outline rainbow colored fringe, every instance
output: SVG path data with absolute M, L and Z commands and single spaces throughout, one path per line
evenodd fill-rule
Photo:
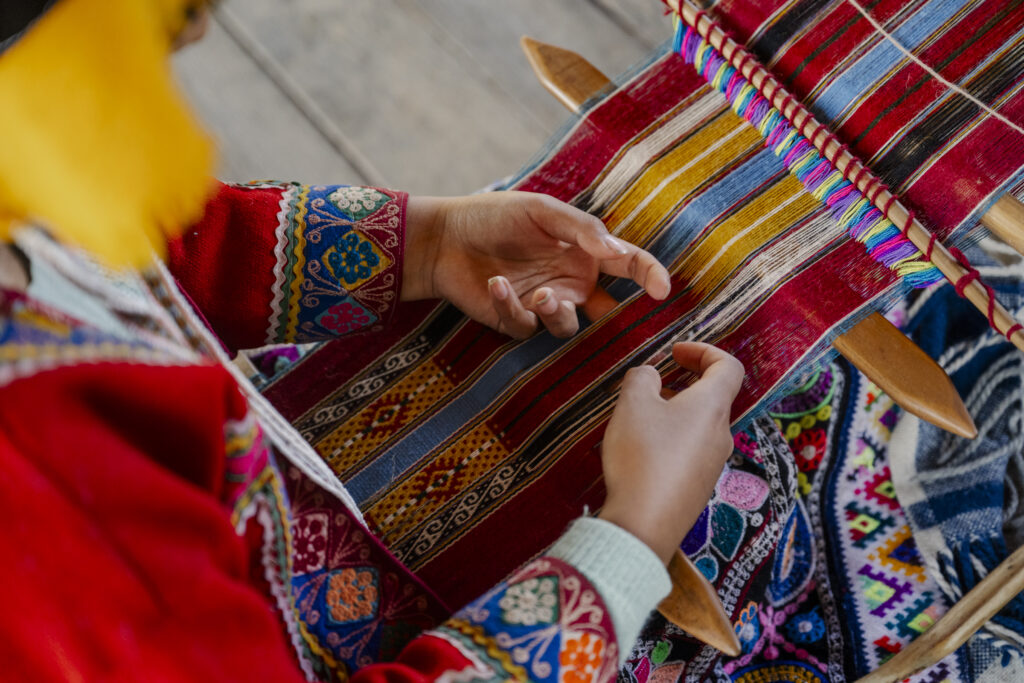
M 838 221 L 851 237 L 865 246 L 871 257 L 896 273 L 914 287 L 925 287 L 945 279 L 942 274 L 901 232 L 892 222 L 826 159 L 820 155 L 812 143 L 799 133 L 775 107 L 691 27 L 677 17 L 674 49 L 704 77 L 707 82 L 726 96 L 734 111 L 754 126 L 765 140 L 765 144 L 783 161 L 790 172 L 798 178 L 812 195 L 827 205 L 833 218 Z

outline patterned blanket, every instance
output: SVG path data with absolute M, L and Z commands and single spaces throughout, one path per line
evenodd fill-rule
M 619 679 L 624 682 L 720 680 L 747 683 L 791 682 L 812 683 L 851 681 L 871 671 L 931 626 L 949 607 L 948 599 L 928 573 L 892 484 L 888 443 L 901 412 L 883 392 L 841 359 L 811 373 L 804 385 L 769 408 L 767 424 L 761 419 L 735 437 L 737 448 L 708 508 L 682 545 L 736 613 L 735 628 L 744 651 L 731 659 L 693 640 L 658 615 L 647 624 Z M 915 683 L 969 680 L 961 661 L 953 655 L 911 679 Z
M 957 601 L 1021 543 L 1020 529 L 1024 519 L 1020 509 L 1021 466 L 1024 461 L 1024 366 L 1020 352 L 989 330 L 947 286 L 926 292 L 911 308 L 908 333 L 947 370 L 976 420 L 980 434 L 973 441 L 953 436 L 910 416 L 901 421 L 892 443 L 894 467 L 893 479 L 930 574 L 935 578 L 946 600 Z M 1016 681 L 1024 678 L 1024 597 L 1018 596 L 999 612 L 959 651 L 963 667 L 974 676 L 992 680 Z M 1018 316 L 1024 311 L 1024 268 L 991 266 L 982 269 L 1001 297 Z

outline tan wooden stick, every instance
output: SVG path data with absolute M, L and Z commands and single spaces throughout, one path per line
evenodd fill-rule
M 860 679 L 857 683 L 886 683 L 901 680 L 933 664 L 953 652 L 1004 606 L 1024 589 L 1024 546 L 1017 549 L 963 597 L 927 631 L 873 672 Z
M 972 439 L 977 436 L 977 429 L 948 374 L 917 345 L 879 313 L 874 313 L 837 338 L 832 344 L 838 351 L 878 386 L 903 409 L 949 432 Z
M 717 24 L 686 0 L 666 0 L 669 5 L 735 68 L 740 69 L 743 76 L 762 93 L 770 92 L 769 102 L 784 115 L 798 131 L 808 130 L 813 131 L 809 140 L 823 156 L 848 178 L 857 178 L 856 187 L 863 192 L 878 184 L 877 178 L 858 160 L 841 146 L 839 142 L 794 98 L 752 56 L 744 61 L 744 56 L 750 53 L 726 35 Z M 941 243 L 936 241 L 931 250 L 931 261 L 952 284 L 958 281 L 968 272 Z M 987 317 L 990 297 L 982 284 L 975 279 L 965 287 L 965 297 Z M 923 253 L 928 253 L 931 233 L 914 218 L 906 232 L 907 238 Z M 1004 334 L 1017 322 L 1009 312 L 997 302 L 993 302 L 993 320 L 995 329 Z M 902 230 L 910 217 L 909 211 L 895 198 L 886 212 L 886 217 Z M 882 211 L 893 195 L 886 190 L 871 193 L 873 202 Z M 1024 351 L 1024 330 L 1018 328 L 1009 340 L 1018 348 Z
M 730 656 L 736 657 L 742 653 L 741 645 L 732 624 L 727 616 L 715 590 L 681 550 L 677 550 L 668 567 L 672 585 L 671 593 L 658 605 L 659 612 L 669 621 L 703 642 Z
M 981 219 L 982 224 L 1012 247 L 1019 253 L 1024 254 L 1024 205 L 1013 196 L 1005 195 L 997 201 Z

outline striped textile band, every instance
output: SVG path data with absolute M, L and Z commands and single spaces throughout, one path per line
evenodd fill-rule
M 346 484 L 373 529 L 395 554 L 451 604 L 462 604 L 500 579 L 509 564 L 532 556 L 552 541 L 586 504 L 596 509 L 604 497 L 598 445 L 614 402 L 614 388 L 628 367 L 644 361 L 671 339 L 687 337 L 719 344 L 743 361 L 748 371 L 733 416 L 737 424 L 751 417 L 765 401 L 795 379 L 794 373 L 827 352 L 836 334 L 906 290 L 894 273 L 871 259 L 741 117 L 677 54 L 664 54 L 620 80 L 617 90 L 594 102 L 517 176 L 510 188 L 551 194 L 601 217 L 615 235 L 650 249 L 672 272 L 673 290 L 667 301 L 653 302 L 622 281 L 604 282 L 623 305 L 564 342 L 542 334 L 518 343 L 467 320 L 453 307 L 423 303 L 400 310 L 391 329 L 375 337 L 372 346 L 345 339 L 323 345 L 266 390 L 267 396 L 299 430 Z M 993 153 L 982 173 L 971 174 L 975 149 L 999 150 L 1006 132 L 969 120 L 962 131 L 939 142 L 927 137 L 928 155 L 895 139 L 877 152 L 864 146 L 877 139 L 877 129 L 850 145 L 860 156 L 888 168 L 884 177 L 947 244 L 962 244 L 981 211 L 1022 177 L 1020 153 Z M 1024 101 L 1013 87 L 1002 112 L 1020 119 Z M 667 384 L 681 388 L 688 379 L 667 365 L 660 366 Z M 829 47 L 834 27 L 812 41 Z M 811 58 L 802 71 L 818 69 Z
M 902 231 L 887 218 L 888 210 L 896 198 L 891 195 L 882 212 L 867 198 L 828 160 L 818 153 L 811 141 L 793 127 L 787 119 L 712 46 L 691 27 L 676 17 L 677 35 L 675 42 L 679 52 L 711 85 L 724 94 L 735 112 L 749 122 L 763 137 L 766 144 L 815 197 L 827 205 L 833 218 L 846 229 L 852 238 L 863 244 L 873 258 L 903 277 L 914 287 L 926 287 L 942 280 L 944 275 L 905 237 L 906 228 L 912 223 L 913 214 Z M 811 135 L 812 141 L 824 127 L 819 125 Z M 788 94 L 782 108 L 793 97 Z

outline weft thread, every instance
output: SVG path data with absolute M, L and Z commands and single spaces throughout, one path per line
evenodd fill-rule
M 799 131 L 736 69 L 691 27 L 677 18 L 677 31 L 674 44 L 687 63 L 691 63 L 709 84 L 724 94 L 735 112 L 751 124 L 764 138 L 765 143 L 815 198 L 826 204 L 831 215 L 853 239 L 864 245 L 871 257 L 896 273 L 914 287 L 925 287 L 943 280 L 943 275 L 906 237 L 904 231 L 895 226 L 856 186 L 819 153 L 812 143 Z M 823 127 L 819 126 L 811 134 L 816 136 Z M 883 187 L 878 182 L 876 194 Z

